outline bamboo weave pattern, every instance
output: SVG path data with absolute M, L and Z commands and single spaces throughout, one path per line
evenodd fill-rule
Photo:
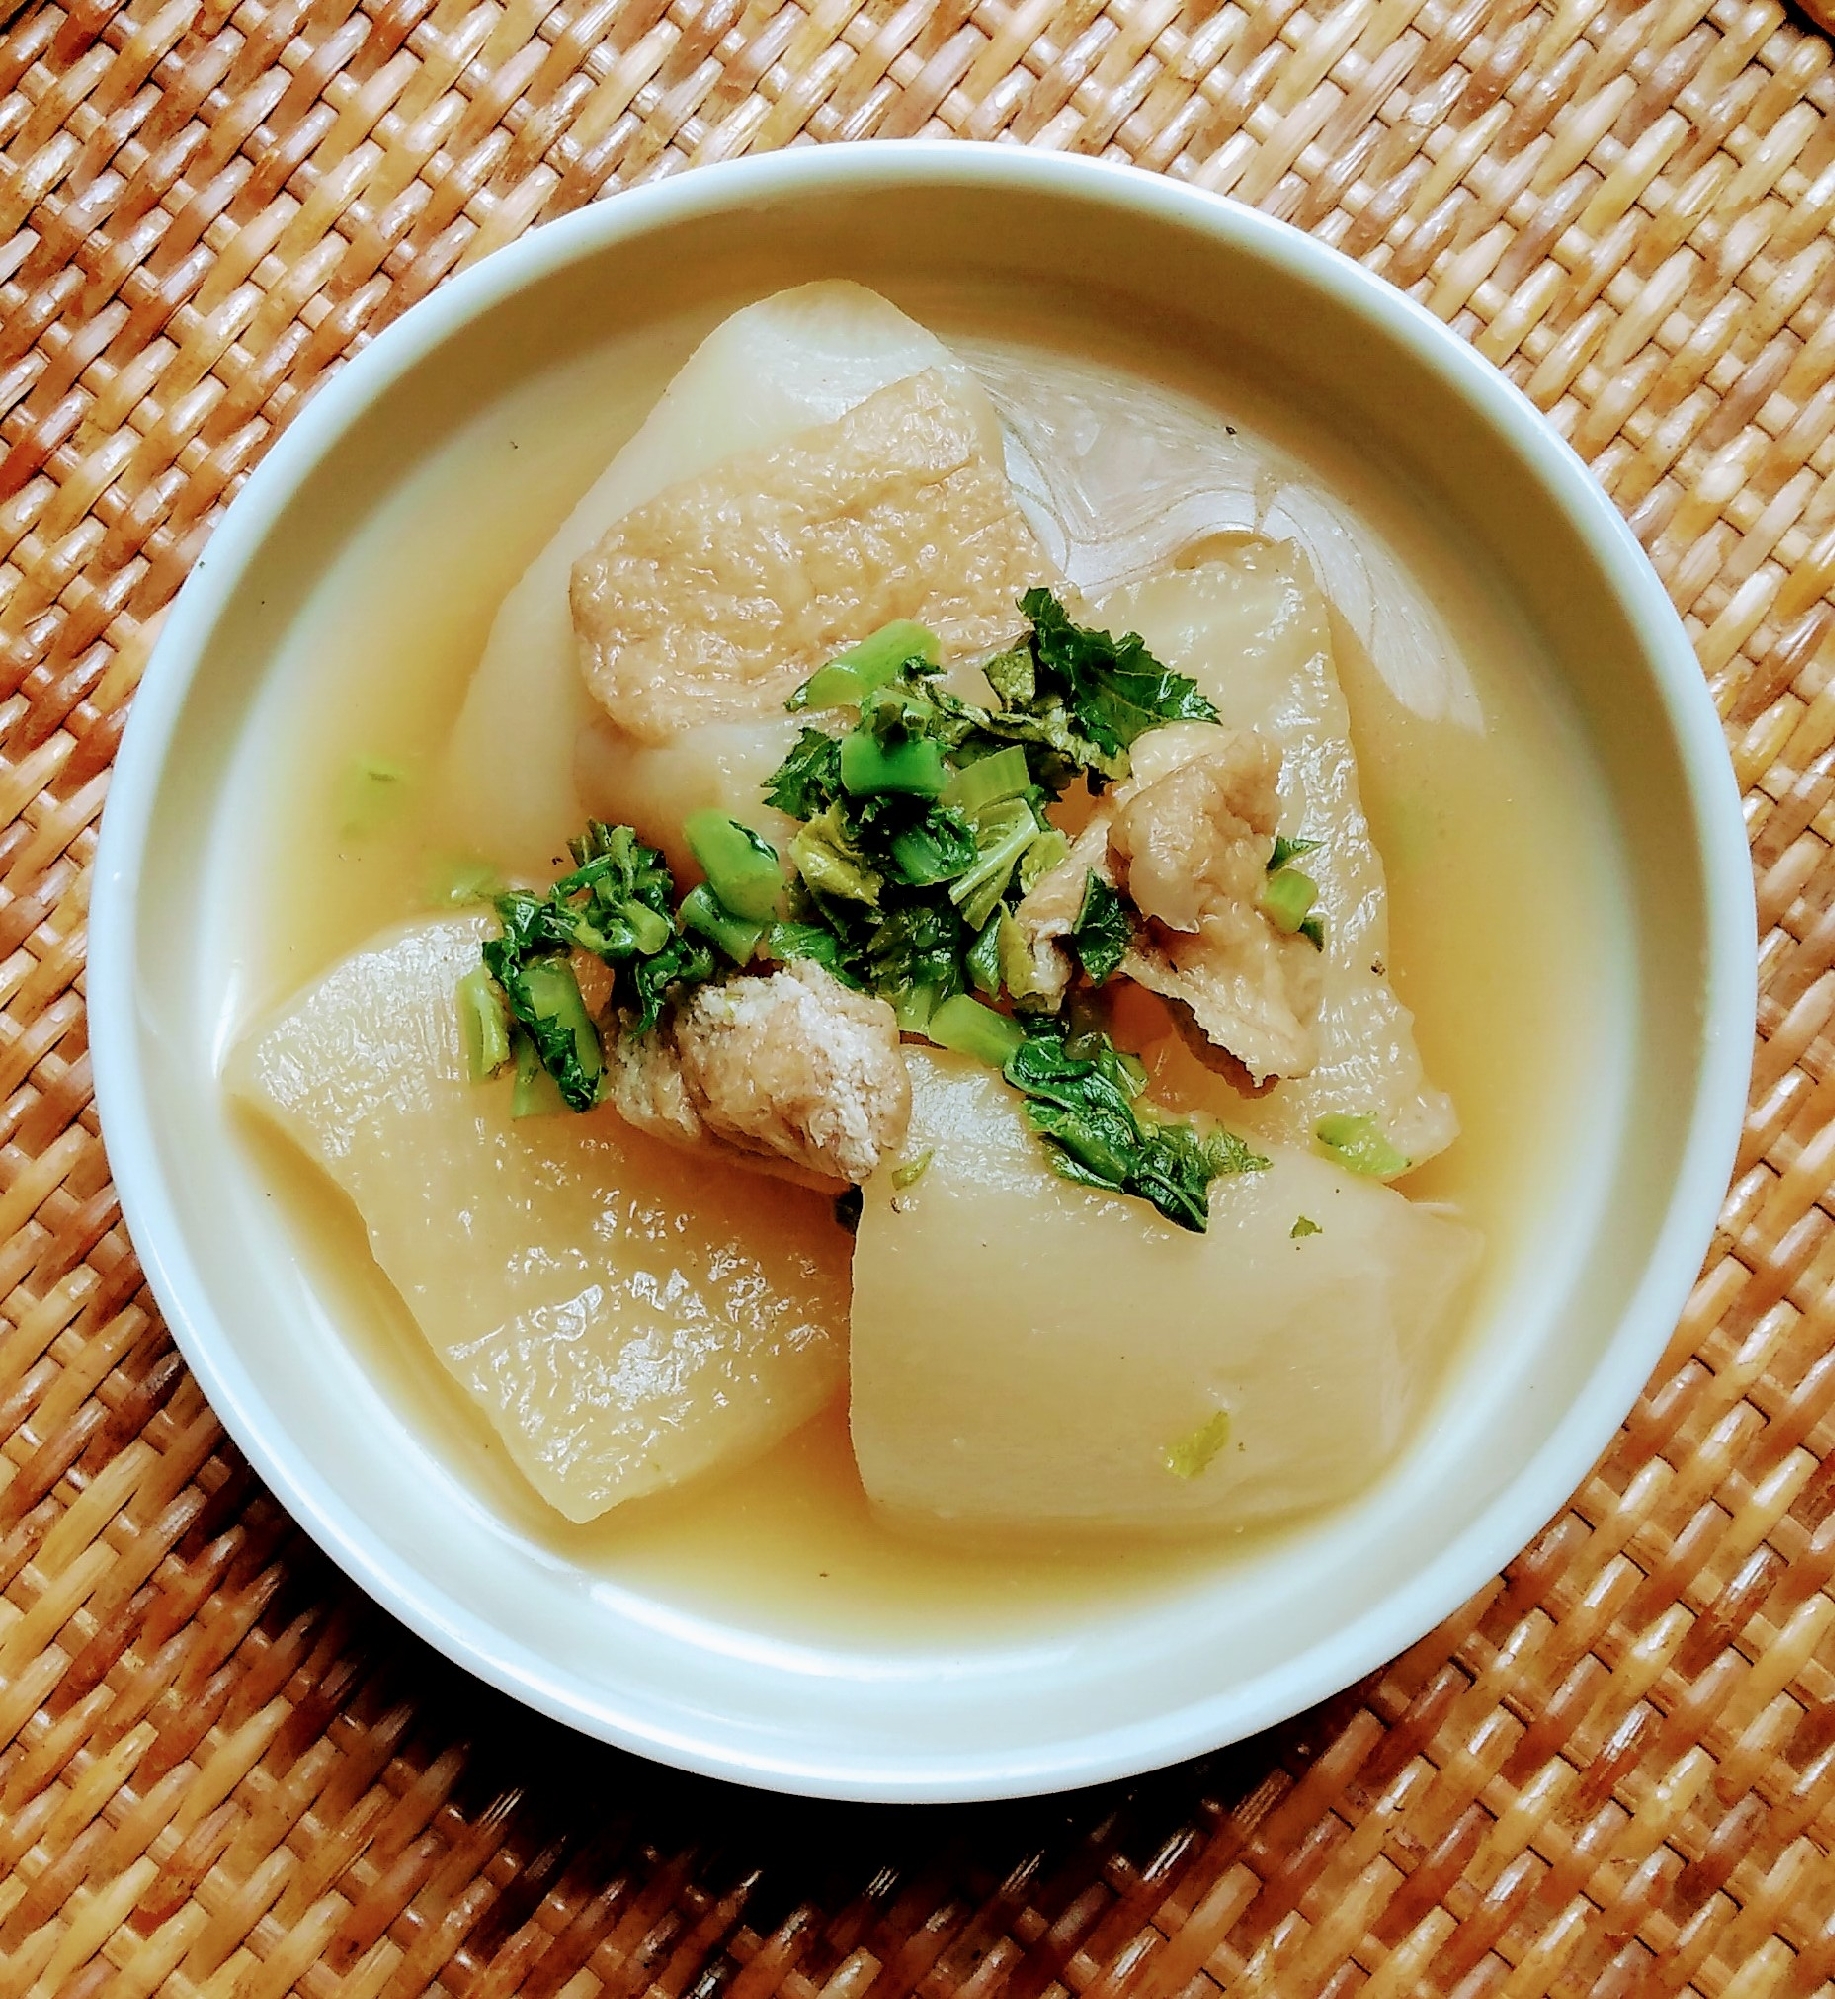
M 408 1999 L 417 1994 L 867 1999 L 1209 1994 L 1753 1999 L 1835 1993 L 1835 856 L 1835 89 L 1828 43 L 1763 0 L 802 0 L 13 0 L 1 3 L 0 296 L 0 1999 Z M 539 221 L 657 174 L 788 142 L 907 134 L 997 137 L 1130 158 L 1286 215 L 1416 294 L 1522 385 L 1595 465 L 1687 617 L 1745 789 L 1763 926 L 1761 1038 L 1745 1149 L 1708 1267 L 1649 1393 L 1584 1489 L 1503 1579 L 1375 1680 L 1272 1736 L 1152 1781 L 1033 1806 L 915 1814 L 797 1805 L 684 1779 L 579 1743 L 454 1675 L 326 1569 L 229 1448 L 160 1326 L 120 1225 L 91 1105 L 83 1006 L 84 914 L 96 823 L 125 709 L 165 607 L 237 485 L 318 379 L 436 283 Z

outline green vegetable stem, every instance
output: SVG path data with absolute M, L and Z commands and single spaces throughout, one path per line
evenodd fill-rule
M 1387 1180 L 1407 1171 L 1413 1162 L 1384 1135 L 1373 1114 L 1332 1113 L 1320 1118 L 1315 1125 L 1315 1138 L 1329 1157 L 1353 1172 Z
M 1258 905 L 1282 934 L 1301 934 L 1319 951 L 1325 948 L 1325 931 L 1322 917 L 1311 913 L 1318 894 L 1317 884 L 1308 875 L 1290 866 L 1295 859 L 1318 849 L 1320 841 L 1276 835 L 1267 869 L 1269 880 Z
M 927 737 L 913 737 L 885 743 L 864 727 L 850 733 L 841 742 L 839 770 L 843 789 L 857 797 L 891 793 L 927 799 L 940 798 L 949 780 L 940 745 Z
M 681 904 L 678 919 L 684 931 L 692 931 L 714 945 L 736 965 L 746 965 L 754 957 L 767 932 L 767 925 L 735 914 L 712 890 L 709 884 L 703 883 L 690 891 Z
M 510 1059 L 509 1025 L 503 1005 L 482 962 L 461 978 L 456 989 L 456 1003 L 461 1040 L 470 1081 L 481 1082 L 498 1073 Z
M 777 913 L 785 882 L 777 851 L 754 830 L 711 807 L 690 815 L 683 827 L 684 835 L 705 875 L 707 887 L 729 913 L 757 924 L 767 924 Z
M 943 1001 L 930 1015 L 925 1031 L 936 1044 L 982 1061 L 992 1067 L 1003 1069 L 1026 1044 L 1025 1030 L 1018 1023 L 963 993 Z
M 1319 895 L 1316 883 L 1298 868 L 1288 866 L 1270 876 L 1259 898 L 1259 907 L 1278 931 L 1286 936 L 1299 932 Z
M 944 803 L 971 815 L 987 806 L 1024 795 L 1034 782 L 1023 747 L 1013 744 L 961 766 L 951 775 L 943 796 Z
M 859 705 L 870 693 L 911 663 L 933 669 L 940 664 L 941 648 L 936 635 L 914 620 L 893 620 L 816 672 L 791 698 L 787 705 L 793 710 Z

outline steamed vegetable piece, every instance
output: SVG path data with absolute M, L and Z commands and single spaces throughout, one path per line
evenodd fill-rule
M 1241 1100 L 1173 1040 L 1154 1053 L 1155 1089 L 1177 1104 L 1209 1107 L 1255 1140 L 1310 1148 L 1318 1119 L 1336 1113 L 1372 1117 L 1398 1155 L 1418 1165 L 1450 1144 L 1459 1127 L 1451 1102 L 1425 1075 L 1409 1014 L 1389 982 L 1387 895 L 1384 874 L 1361 804 L 1349 713 L 1334 665 L 1328 609 L 1303 557 L 1289 544 L 1251 539 L 1188 569 L 1170 570 L 1104 596 L 1088 615 L 1112 629 L 1138 631 L 1154 656 L 1194 679 L 1227 726 L 1257 728 L 1280 746 L 1283 843 L 1268 881 L 1282 916 L 1321 922 L 1323 992 L 1316 1024 L 1317 1058 L 1310 1074 L 1283 1081 L 1260 1099 Z M 1317 892 L 1314 902 L 1290 878 L 1296 869 Z
M 715 809 L 704 809 L 688 817 L 683 831 L 705 875 L 705 887 L 733 914 L 756 923 L 766 923 L 775 916 L 786 884 L 776 850 L 756 833 Z
M 764 1450 L 830 1401 L 845 1379 L 846 1270 L 824 1196 L 773 1184 L 767 1215 L 745 1216 L 743 1195 L 710 1193 L 705 1166 L 632 1130 L 613 1113 L 511 1120 L 509 1076 L 481 1089 L 468 1083 L 454 993 L 493 926 L 470 915 L 411 925 L 344 959 L 233 1056 L 227 1083 L 324 1169 L 361 1212 L 377 1262 L 403 1296 L 444 1365 L 485 1416 L 537 1491 L 571 1520 L 589 1520 L 620 1502 Z
M 668 770 L 644 770 L 627 743 L 601 793 L 575 791 L 575 743 L 595 712 L 579 675 L 567 596 L 571 568 L 620 518 L 675 485 L 741 453 L 771 451 L 805 430 L 832 422 L 887 385 L 934 370 L 972 419 L 990 462 L 1001 462 L 1000 429 L 983 390 L 936 336 L 875 294 L 856 284 L 826 281 L 781 292 L 732 314 L 703 339 L 638 430 L 540 551 L 497 615 L 456 726 L 444 772 L 452 817 L 469 841 L 518 871 L 549 866 L 587 815 L 634 821 L 652 844 L 663 845 L 689 811 L 710 803 L 735 812 L 741 803 L 706 789 L 689 775 L 696 768 L 715 776 L 732 743 L 678 757 Z M 653 823 L 624 792 L 675 791 Z
M 1178 1232 L 1145 1206 L 1075 1186 L 1054 1175 L 1035 1144 L 1021 1105 L 992 1072 L 961 1056 L 911 1050 L 914 1111 L 906 1152 L 928 1163 L 902 1186 L 888 1170 L 868 1186 L 856 1244 L 852 1325 L 852 1431 L 861 1474 L 871 1501 L 894 1517 L 966 1528 L 1108 1526 L 1180 1530 L 1274 1518 L 1328 1503 L 1364 1487 L 1391 1459 L 1432 1384 L 1432 1361 L 1475 1262 L 1479 1239 L 1460 1224 L 1307 1153 L 1272 1147 L 1269 1166 L 1216 1181 L 1207 1235 Z M 1312 1233 L 1293 1234 L 1299 1216 L 1316 1218 Z

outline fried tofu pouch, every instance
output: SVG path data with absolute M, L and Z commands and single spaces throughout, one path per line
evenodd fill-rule
M 723 490 L 721 467 L 734 460 L 767 461 L 794 440 L 842 421 L 882 391 L 922 376 L 950 439 L 942 457 L 985 468 L 1004 494 L 1001 436 L 992 406 L 974 378 L 937 336 L 858 283 L 827 281 L 791 288 L 739 309 L 707 333 L 639 428 L 534 558 L 500 609 L 468 688 L 445 761 L 443 785 L 455 835 L 510 868 L 538 872 L 554 863 L 588 812 L 633 824 L 681 870 L 680 824 L 690 811 L 710 804 L 772 832 L 758 789 L 793 740 L 797 726 L 767 699 L 695 701 L 663 727 L 663 698 L 640 698 L 619 717 L 608 715 L 588 690 L 575 630 L 569 578 L 623 521 L 633 520 L 634 534 L 614 544 L 637 577 L 645 559 L 635 529 L 654 537 L 663 527 L 720 530 L 711 515 L 696 523 L 692 496 Z M 760 494 L 730 493 L 734 504 L 762 506 Z M 643 680 L 640 659 L 632 658 L 630 680 Z M 933 573 L 949 567 L 937 549 Z
M 617 730 L 642 744 L 662 745 L 702 723 L 777 714 L 798 685 L 848 646 L 895 619 L 917 619 L 958 656 L 992 649 L 1020 628 L 1017 600 L 1047 567 L 997 460 L 989 459 L 975 411 L 938 370 L 926 370 L 878 391 L 844 416 L 766 452 L 742 455 L 668 490 L 615 523 L 572 571 L 571 604 L 586 684 Z

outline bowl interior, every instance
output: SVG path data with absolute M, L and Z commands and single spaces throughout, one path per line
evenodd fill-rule
M 1712 719 L 1674 615 L 1580 469 L 1482 367 L 1430 323 L 1290 231 L 1142 177 L 970 148 L 871 147 L 700 173 L 541 232 L 434 298 L 327 389 L 281 442 L 200 563 L 139 696 L 106 826 L 92 1002 L 111 1157 L 149 1274 L 220 1415 L 302 1521 L 383 1601 L 465 1664 L 577 1725 L 685 1765 L 816 1792 L 920 1799 L 1047 1789 L 1164 1762 L 1255 1729 L 1346 1683 L 1419 1636 L 1504 1561 L 1573 1489 L 1657 1359 L 1706 1241 L 1740 1107 L 1751 1010 L 1744 840 Z M 1368 1501 L 1290 1534 L 1195 1565 L 1144 1554 L 1133 1586 L 1074 1613 L 996 1564 L 979 1615 L 928 1621 L 916 1603 L 870 1627 L 679 1585 L 663 1561 L 598 1561 L 585 1546 L 533 1535 L 484 1444 L 457 1466 L 438 1431 L 463 1419 L 402 1353 L 350 1335 L 391 1308 L 380 1284 L 339 1265 L 353 1220 L 331 1214 L 317 1236 L 273 1190 L 282 1168 L 223 1107 L 214 1083 L 236 950 L 210 892 L 232 839 L 237 765 L 301 616 L 351 543 L 396 534 L 416 475 L 485 410 L 617 340 L 647 337 L 659 368 L 729 303 L 829 274 L 858 278 L 920 311 L 940 300 L 962 325 L 1023 313 L 1072 344 L 1148 342 L 1222 383 L 1258 385 L 1426 523 L 1527 660 L 1564 750 L 1594 774 L 1604 921 L 1585 1047 L 1563 1043 L 1559 999 L 1508 1060 L 1588 1078 L 1561 1188 L 1525 1226 L 1414 1445 Z

